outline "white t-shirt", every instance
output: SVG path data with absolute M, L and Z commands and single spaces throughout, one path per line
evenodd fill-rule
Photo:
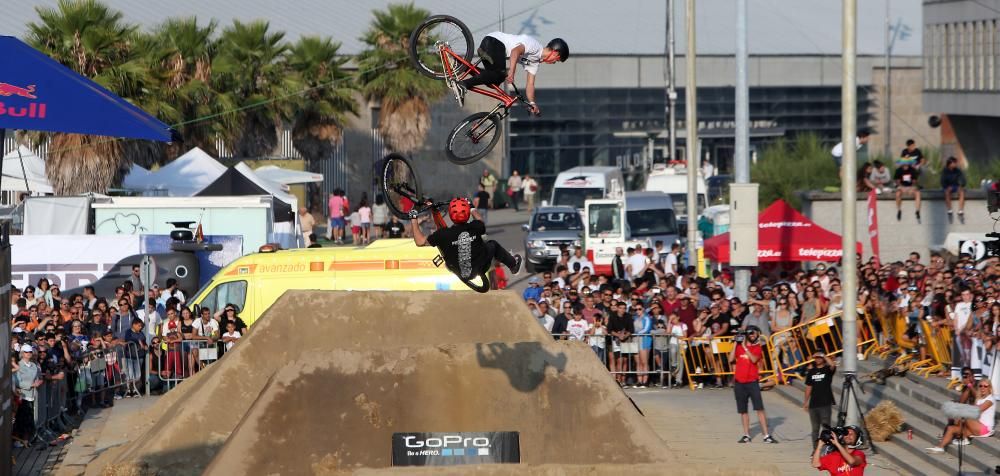
M 992 431 L 994 427 L 996 408 L 996 403 L 992 396 L 992 395 L 976 400 L 975 404 L 978 406 L 983 404 L 984 402 L 989 401 L 993 402 L 993 404 L 985 410 L 981 412 L 979 419 L 980 424 L 986 427 L 991 431 Z
M 358 211 L 354 211 L 356 212 L 351 213 L 349 217 L 350 224 L 352 227 L 357 226 L 361 227 L 361 217 Z
M 628 257 L 626 265 L 631 267 L 631 274 L 632 278 L 636 278 L 642 275 L 642 272 L 649 260 L 643 254 L 636 253 Z
M 184 304 L 186 302 L 186 298 L 182 291 L 178 289 L 172 292 L 168 289 L 163 289 L 160 294 L 160 301 L 164 303 L 171 297 L 175 297 L 179 300 L 180 304 Z
M 679 323 L 669 325 L 669 331 L 670 335 L 682 338 L 686 337 L 688 331 L 688 327 L 686 323 L 682 322 L 677 322 Z
M 568 340 L 580 341 L 584 340 L 586 332 L 589 329 L 590 325 L 585 319 L 572 319 L 568 321 L 567 326 Z
M 839 142 L 841 143 L 836 144 L 831 151 L 831 154 L 836 157 L 843 157 L 843 142 Z M 860 150 L 862 146 L 860 139 L 856 137 L 856 150 Z
M 668 253 L 665 258 L 665 268 L 667 272 L 676 276 L 677 275 L 678 257 L 673 253 Z
M 216 334 L 220 331 L 220 327 L 217 321 L 213 317 L 205 324 L 200 317 L 193 322 L 193 327 L 197 335 L 204 337 L 210 337 L 214 334 Z
M 545 314 L 537 318 L 539 323 L 545 328 L 547 332 L 551 332 L 554 324 L 554 319 L 550 314 Z
M 242 337 L 240 332 L 236 330 L 232 332 L 227 332 L 222 335 L 222 337 L 236 337 L 234 338 L 239 339 Z M 225 350 L 228 351 L 232 348 L 235 342 L 231 341 L 225 343 Z
M 954 311 L 955 329 L 956 334 L 962 330 L 966 325 L 971 315 L 972 303 L 960 302 L 955 305 Z
M 580 263 L 580 269 L 581 271 L 586 268 L 589 268 L 592 275 L 594 272 L 593 264 L 585 257 L 582 256 L 578 258 L 574 256 L 568 262 L 568 268 L 572 274 L 574 271 L 574 263 Z
M 605 341 L 606 327 L 599 327 L 594 329 L 593 335 L 589 339 L 589 343 L 592 347 L 605 348 Z
M 519 45 L 523 45 L 525 50 L 518 61 L 526 72 L 532 75 L 536 75 L 541 59 L 541 55 L 543 47 L 539 41 L 534 38 L 527 35 L 517 35 L 509 34 L 497 31 L 486 35 L 495 38 L 503 43 L 505 47 L 506 57 L 509 58 L 512 50 Z

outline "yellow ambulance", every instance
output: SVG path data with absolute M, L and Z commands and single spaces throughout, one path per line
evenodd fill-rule
M 443 266 L 435 266 L 434 259 L 439 255 L 435 247 L 417 247 L 411 239 L 380 239 L 365 247 L 349 247 L 278 250 L 266 245 L 258 252 L 241 257 L 219 271 L 187 304 L 193 309 L 195 305 L 210 308 L 214 314 L 228 304 L 236 304 L 241 311 L 239 315 L 250 326 L 287 290 L 470 290 L 467 286 Z

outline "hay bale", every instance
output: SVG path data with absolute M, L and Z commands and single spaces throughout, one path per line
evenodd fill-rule
M 903 425 L 904 421 L 903 415 L 894 402 L 887 400 L 882 400 L 875 408 L 865 415 L 865 422 L 868 428 L 869 436 L 873 441 L 880 442 L 888 441 L 893 434 L 900 431 Z

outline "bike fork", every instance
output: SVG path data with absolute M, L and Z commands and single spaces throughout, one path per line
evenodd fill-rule
M 470 128 L 469 135 L 473 140 L 474 142 L 478 142 L 484 135 L 492 131 L 493 125 L 492 121 L 487 120 L 491 117 L 496 116 L 501 120 L 507 115 L 507 109 L 503 107 L 503 104 L 499 104 L 491 110 L 487 116 L 485 116 Z M 477 131 L 484 122 L 488 122 L 488 127 L 481 131 Z

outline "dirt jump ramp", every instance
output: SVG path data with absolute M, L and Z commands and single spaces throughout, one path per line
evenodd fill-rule
M 285 293 L 269 308 L 237 346 L 222 359 L 167 393 L 152 410 L 134 416 L 131 429 L 132 442 L 122 448 L 112 448 L 100 456 L 90 468 L 99 468 L 116 461 L 148 461 L 161 469 L 161 474 L 200 474 L 244 415 L 272 375 L 288 362 L 299 359 L 302 354 L 319 356 L 334 349 L 366 350 L 375 348 L 503 341 L 539 341 L 551 339 L 526 308 L 518 295 L 508 292 L 482 294 L 466 292 L 389 292 L 293 291 Z
M 336 351 L 291 363 L 277 371 L 208 468 L 205 475 L 258 474 L 333 474 L 364 468 L 385 468 L 391 466 L 391 441 L 393 432 L 430 431 L 519 431 L 522 464 L 622 464 L 672 461 L 660 439 L 601 367 L 592 350 L 581 343 L 541 342 L 462 344 L 376 350 L 366 352 Z

